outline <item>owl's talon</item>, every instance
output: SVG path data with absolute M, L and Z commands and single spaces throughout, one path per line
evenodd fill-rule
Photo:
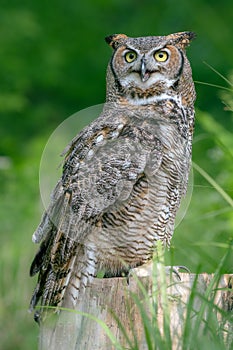
M 177 270 L 183 270 L 188 273 L 190 274 L 192 272 L 188 269 L 190 268 L 185 267 L 187 266 L 181 265 L 176 267 L 179 269 Z
M 177 266 L 166 266 L 165 268 L 167 273 L 170 274 L 174 273 L 177 277 L 180 281 L 181 280 L 181 276 L 180 275 L 179 270 L 184 270 L 188 273 L 191 273 L 189 269 L 185 266 L 181 265 Z
M 37 310 L 34 314 L 34 319 L 37 324 L 38 322 L 39 327 L 40 326 L 41 320 L 41 313 L 38 311 Z
M 127 278 L 127 282 L 129 285 L 129 278 L 135 276 L 139 278 L 143 277 L 147 277 L 152 276 L 153 264 L 152 260 L 147 263 L 137 267 L 130 270 L 128 275 Z M 179 270 L 184 270 L 188 273 L 190 273 L 190 270 L 185 266 L 182 265 L 178 266 L 165 266 L 165 273 L 169 275 L 171 275 L 173 272 L 179 280 L 181 280 L 181 276 L 180 275 Z

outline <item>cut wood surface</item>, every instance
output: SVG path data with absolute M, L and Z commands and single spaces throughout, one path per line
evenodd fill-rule
M 155 297 L 153 294 L 153 289 L 152 276 L 140 278 L 140 279 L 150 297 L 146 299 L 140 284 L 134 277 L 127 278 L 121 278 L 95 279 L 91 286 L 87 288 L 85 294 L 74 309 L 79 312 L 66 311 L 62 311 L 54 317 L 48 316 L 42 324 L 40 330 L 39 350 L 106 350 L 117 349 L 112 343 L 103 327 L 100 323 L 104 322 L 120 344 L 128 348 L 124 335 L 116 320 L 115 314 L 123 326 L 127 334 L 132 340 L 136 337 L 140 350 L 148 349 L 146 342 L 141 316 L 138 306 L 131 294 L 137 295 L 149 315 L 150 309 L 148 301 Z M 196 286 L 197 294 L 204 295 L 214 276 L 206 273 L 198 275 L 186 273 L 180 273 L 180 280 L 174 273 L 172 277 L 167 276 L 166 287 L 170 317 L 170 330 L 174 349 L 180 349 L 179 343 L 186 314 L 187 304 L 192 286 L 195 280 L 197 282 Z M 224 310 L 232 310 L 232 293 L 223 289 L 228 287 L 232 288 L 233 275 L 222 275 L 218 285 L 219 291 L 214 293 L 214 303 Z M 164 314 L 163 303 L 158 292 L 156 295 L 157 314 L 159 327 L 163 333 L 163 318 Z M 194 313 L 199 310 L 203 301 L 202 298 L 197 296 L 194 303 Z M 81 313 L 92 315 L 91 318 Z M 98 323 L 94 318 L 102 320 Z M 161 282 L 158 281 L 158 287 Z

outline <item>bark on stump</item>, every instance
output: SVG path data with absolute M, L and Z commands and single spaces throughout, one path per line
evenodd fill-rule
M 133 338 L 133 332 L 137 338 L 140 350 L 148 349 L 143 329 L 141 316 L 138 307 L 130 295 L 133 293 L 138 296 L 146 308 L 148 308 L 148 300 L 144 301 L 145 297 L 138 283 L 133 276 L 128 279 L 124 278 L 95 279 L 91 286 L 87 288 L 84 296 L 76 306 L 75 310 L 81 312 L 90 314 L 106 323 L 108 327 L 122 346 L 128 346 L 112 312 L 113 311 L 120 321 L 129 337 Z M 48 316 L 42 324 L 40 329 L 39 350 L 108 350 L 115 349 L 102 326 L 93 319 L 79 313 L 67 311 L 61 311 L 58 315 Z M 179 349 L 179 340 L 181 335 L 186 313 L 186 306 L 194 280 L 197 278 L 197 290 L 203 296 L 214 275 L 202 274 L 197 276 L 193 274 L 184 273 L 180 273 L 180 280 L 173 274 L 172 280 L 168 275 L 166 283 L 167 293 L 169 302 L 170 318 L 170 327 L 174 349 Z M 222 309 L 229 310 L 232 308 L 233 298 L 232 294 L 223 290 L 219 290 L 215 295 L 215 303 Z M 220 280 L 218 288 L 226 288 L 232 285 L 233 275 L 223 275 Z M 163 306 L 158 293 L 157 308 L 158 321 L 162 332 L 163 326 Z M 143 284 L 149 295 L 152 295 L 153 284 L 152 283 L 152 277 L 144 277 L 139 279 Z M 201 298 L 195 297 L 194 307 L 198 313 L 202 302 Z

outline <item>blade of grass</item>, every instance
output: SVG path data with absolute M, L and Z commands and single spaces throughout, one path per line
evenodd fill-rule
M 233 201 L 231 197 L 223 190 L 221 186 L 219 186 L 215 180 L 204 170 L 200 167 L 194 162 L 192 162 L 192 164 L 193 168 L 201 174 L 216 190 L 226 201 L 232 208 L 233 206 Z
M 192 329 L 194 334 L 196 338 L 197 337 L 200 331 L 201 326 L 203 323 L 204 318 L 205 320 L 205 313 L 208 306 L 209 308 L 209 312 L 212 312 L 213 306 L 213 301 L 216 293 L 216 289 L 219 283 L 221 277 L 220 272 L 227 258 L 230 251 L 230 249 L 228 249 L 228 250 L 224 255 L 220 262 L 216 271 L 212 279 L 208 285 L 206 290 L 203 296 L 204 299 L 206 299 L 206 302 L 202 302 L 196 318 L 195 323 Z M 213 291 L 215 291 L 215 293 L 213 296 Z
M 210 246 L 222 248 L 226 249 L 230 248 L 229 249 L 233 250 L 233 246 L 230 246 L 229 248 L 229 243 L 213 242 L 193 242 L 193 245 L 198 246 L 205 246 L 209 247 Z
M 208 67 L 219 76 L 231 86 L 233 87 L 233 85 L 229 79 L 228 79 L 214 68 L 214 67 L 207 63 L 208 62 L 203 61 L 204 64 Z
M 145 337 L 148 349 L 149 350 L 154 350 L 153 338 L 153 334 L 154 330 L 152 326 L 151 318 L 147 311 L 145 306 L 139 298 L 135 293 L 132 293 L 131 295 L 134 301 L 137 306 L 140 313 L 143 325 Z M 159 340 L 158 338 L 158 343 L 160 343 Z
M 220 85 L 215 84 L 206 82 L 198 81 L 195 80 L 194 83 L 198 84 L 205 85 L 216 88 L 228 91 L 233 92 L 233 90 L 230 88 L 225 87 Z
M 130 316 L 130 311 L 129 304 L 126 298 L 127 309 L 128 319 L 130 323 L 130 328 L 134 337 L 134 343 L 131 341 L 129 335 L 128 335 L 125 327 L 117 315 L 114 311 L 115 310 L 110 310 L 110 312 L 112 316 L 115 320 L 118 326 L 119 330 L 125 339 L 129 347 L 129 349 L 133 349 L 135 350 L 139 349 L 138 346 L 137 338 L 136 338 L 135 334 L 132 320 Z
M 163 349 L 163 343 L 158 324 L 156 301 L 155 300 L 155 294 L 152 290 L 152 296 L 149 295 L 148 292 L 142 282 L 137 275 L 133 275 L 133 278 L 135 278 L 138 286 L 142 295 L 140 298 L 134 293 L 130 293 L 130 294 L 134 301 L 140 313 L 144 330 L 145 337 L 148 349 L 154 350 L 156 345 L 158 349 Z M 153 321 L 156 320 L 156 322 Z M 156 299 L 157 301 L 157 296 Z
M 189 298 L 187 305 L 187 309 L 185 317 L 183 332 L 182 337 L 182 349 L 190 349 L 190 345 L 192 341 L 192 334 L 190 331 L 192 328 L 192 322 L 194 310 L 195 310 L 194 305 L 196 294 L 197 287 L 198 281 L 198 270 L 197 273 L 193 282 Z

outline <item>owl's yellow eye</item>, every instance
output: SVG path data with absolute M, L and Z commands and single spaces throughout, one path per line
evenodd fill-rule
M 137 53 L 134 51 L 129 51 L 125 54 L 125 58 L 126 62 L 130 63 L 134 61 L 137 57 Z
M 155 60 L 159 62 L 165 62 L 168 58 L 168 53 L 165 51 L 159 51 L 155 53 L 154 56 Z

